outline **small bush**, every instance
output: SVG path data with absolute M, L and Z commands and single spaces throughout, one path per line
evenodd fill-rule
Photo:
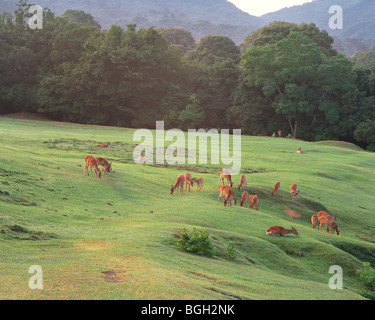
M 226 256 L 228 260 L 232 260 L 235 259 L 236 255 L 235 243 L 231 241 L 231 242 L 228 243 L 226 252 Z
M 198 230 L 195 228 L 189 232 L 184 228 L 180 235 L 180 238 L 176 244 L 186 251 L 204 256 L 210 257 L 214 256 L 214 248 L 212 243 L 206 230 Z
M 366 262 L 363 262 L 363 268 L 358 270 L 357 270 L 356 274 L 360 276 L 361 282 L 365 290 L 374 291 L 375 287 L 375 271 L 372 267 L 371 269 L 370 263 Z

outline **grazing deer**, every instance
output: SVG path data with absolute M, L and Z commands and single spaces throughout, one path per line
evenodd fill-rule
M 272 192 L 271 193 L 272 197 L 273 196 L 275 192 L 277 195 L 277 192 L 280 196 L 280 182 L 276 182 L 276 185 L 275 183 L 274 188 Z
M 338 226 L 336 222 L 337 221 L 333 221 L 329 224 L 328 228 L 333 235 L 336 230 L 337 236 L 339 236 L 340 232 L 338 228 Z
M 107 142 L 107 144 L 101 144 L 97 145 L 97 148 L 101 148 L 105 149 L 109 147 L 111 144 L 110 142 Z
M 240 204 L 242 208 L 242 206 L 247 206 L 247 203 L 249 199 L 249 195 L 247 191 L 245 191 L 244 193 L 243 191 L 241 202 Z
M 296 153 L 298 154 L 302 154 L 303 152 L 302 148 L 299 148 Z
M 279 226 L 272 226 L 274 227 L 270 227 L 266 232 L 266 235 L 273 236 L 287 236 L 292 233 L 296 235 L 298 235 L 298 233 L 297 231 L 293 226 L 291 230 L 289 230 Z
M 112 162 L 110 163 L 105 159 L 101 157 L 97 157 L 96 160 L 98 166 L 102 166 L 102 171 L 104 171 L 104 173 L 109 172 L 113 172 L 112 166 Z
M 290 191 L 292 195 L 292 200 L 295 201 L 295 196 L 299 194 L 299 192 L 301 191 L 297 190 L 297 185 L 295 184 L 293 184 L 290 189 Z
M 191 175 L 190 173 L 186 173 L 185 175 L 185 179 L 186 191 L 186 193 L 189 185 L 189 192 L 191 191 L 190 188 L 193 187 L 194 183 L 192 180 Z
M 242 175 L 240 179 L 240 184 L 238 184 L 238 191 L 240 191 L 243 187 L 243 189 L 247 188 L 247 181 L 245 175 Z
M 249 208 L 254 208 L 252 209 L 257 210 L 259 209 L 258 202 L 259 204 L 259 199 L 258 195 L 250 195 L 249 198 Z
M 181 195 L 181 192 L 183 195 L 184 191 L 184 186 L 185 178 L 182 174 L 177 177 L 176 184 L 171 186 L 171 194 L 173 194 L 176 188 L 177 190 L 177 195 L 179 190 Z
M 278 136 L 281 137 L 282 135 L 282 131 L 280 129 L 278 132 Z
M 224 184 L 224 178 L 228 183 L 228 184 L 232 189 L 233 183 L 231 179 L 231 175 L 230 175 L 227 170 L 223 169 L 222 171 L 221 169 L 220 175 L 220 179 L 224 186 L 225 182 Z
M 192 181 L 197 184 L 197 191 L 202 191 L 203 189 L 203 178 L 198 178 L 200 179 L 194 178 L 192 178 Z
M 315 214 L 311 217 L 311 221 L 313 229 L 316 229 L 317 224 L 318 220 L 318 216 Z M 318 227 L 319 229 L 319 226 Z
M 235 206 L 236 204 L 236 200 L 234 197 L 234 193 L 230 186 L 223 186 L 219 185 L 218 188 L 218 189 L 220 192 L 217 203 L 218 204 L 221 197 L 223 197 L 224 205 L 225 207 L 229 199 L 229 201 L 230 205 L 231 203 L 231 198 L 233 201 Z
M 332 222 L 337 220 L 336 216 L 332 217 L 327 213 L 323 211 L 321 211 L 317 213 L 317 216 L 319 221 L 319 225 L 321 232 L 322 230 L 322 225 L 325 224 L 326 226 L 326 231 L 329 232 L 329 224 Z
M 92 172 L 92 168 L 94 168 L 96 175 L 99 178 L 101 178 L 101 172 L 98 168 L 96 160 L 93 156 L 89 155 L 88 154 L 85 158 L 84 173 L 85 177 L 87 172 L 87 175 L 90 175 L 88 169 L 89 166 L 91 169 L 91 175 L 93 175 Z

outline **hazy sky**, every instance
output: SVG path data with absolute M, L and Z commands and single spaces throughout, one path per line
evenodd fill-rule
M 252 15 L 259 16 L 267 13 L 276 11 L 283 8 L 306 3 L 313 0 L 227 0 L 234 4 L 243 11 L 247 12 Z

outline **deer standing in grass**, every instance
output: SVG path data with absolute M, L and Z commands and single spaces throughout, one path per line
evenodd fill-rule
M 301 191 L 297 190 L 297 185 L 295 184 L 293 184 L 290 189 L 290 191 L 292 195 L 292 200 L 295 201 L 295 196 L 299 194 L 299 192 Z
M 228 201 L 231 205 L 231 200 L 233 200 L 235 206 L 236 204 L 236 200 L 234 197 L 234 193 L 230 186 L 223 186 L 219 185 L 218 188 L 218 189 L 220 192 L 217 203 L 218 204 L 221 197 L 223 197 L 224 205 L 225 207 Z
M 329 224 L 338 219 L 334 216 L 335 217 L 332 217 L 327 213 L 325 211 L 321 211 L 317 213 L 317 215 L 319 222 L 318 231 L 320 227 L 321 232 L 322 230 L 322 225 L 325 224 L 326 226 L 326 231 L 329 232 Z
M 281 137 L 282 135 L 282 131 L 280 129 L 278 132 L 278 136 Z
M 271 193 L 272 197 L 273 196 L 275 192 L 277 195 L 277 192 L 280 196 L 280 182 L 276 182 L 276 183 L 272 192 Z
M 338 228 L 338 226 L 336 222 L 337 221 L 333 221 L 329 224 L 328 228 L 331 233 L 334 234 L 335 230 L 337 234 L 338 237 L 340 233 L 340 232 Z
M 91 176 L 92 174 L 93 176 L 92 169 L 94 168 L 96 175 L 99 178 L 101 178 L 101 173 L 98 167 L 96 160 L 93 156 L 89 155 L 88 154 L 85 158 L 84 173 L 85 177 L 87 172 L 87 175 L 90 175 L 89 172 L 88 167 L 92 168 L 91 169 Z
M 240 191 L 243 187 L 243 189 L 247 188 L 247 181 L 245 175 L 242 175 L 240 179 L 240 183 L 238 185 L 238 191 Z
M 194 183 L 192 180 L 191 175 L 190 173 L 186 173 L 185 175 L 185 179 L 186 191 L 186 193 L 189 185 L 189 192 L 191 191 L 191 187 L 193 187 Z
M 197 191 L 202 191 L 203 189 L 203 178 L 198 178 L 200 179 L 194 178 L 192 178 L 192 181 L 197 184 Z
M 105 149 L 109 147 L 111 144 L 110 142 L 107 142 L 107 144 L 101 144 L 97 145 L 97 148 L 101 148 Z
M 252 209 L 257 210 L 259 209 L 258 202 L 259 204 L 259 199 L 258 195 L 250 195 L 249 198 L 249 208 L 254 208 Z
M 233 185 L 233 183 L 231 179 L 231 175 L 229 174 L 227 170 L 223 169 L 222 171 L 221 169 L 220 175 L 220 179 L 224 186 L 225 184 L 224 180 L 226 180 L 227 181 L 229 186 L 232 187 Z
M 313 229 L 316 229 L 317 224 L 318 220 L 318 216 L 315 214 L 311 217 L 311 221 Z
M 172 195 L 177 188 L 177 195 L 179 190 L 180 192 L 180 193 L 184 194 L 184 190 L 185 176 L 181 174 L 177 177 L 176 184 L 171 186 L 171 193 Z
M 241 202 L 240 204 L 242 208 L 242 206 L 247 206 L 248 201 L 249 199 L 249 195 L 247 191 L 245 191 L 244 193 L 243 191 Z
M 298 235 L 298 233 L 297 231 L 293 226 L 291 230 L 289 230 L 279 226 L 272 226 L 274 227 L 270 227 L 266 232 L 266 235 L 273 236 L 287 236 L 292 233 L 296 235 Z
M 104 173 L 109 172 L 113 172 L 112 166 L 112 162 L 110 163 L 105 159 L 101 157 L 97 157 L 96 160 L 98 166 L 102 166 L 102 171 L 104 171 Z

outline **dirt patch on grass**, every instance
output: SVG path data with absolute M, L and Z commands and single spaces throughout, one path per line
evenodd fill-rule
M 34 241 L 41 240 L 48 240 L 58 238 L 57 234 L 43 232 L 39 231 L 32 231 L 18 225 L 15 225 L 11 226 L 5 226 L 1 227 L 0 231 L 0 235 L 1 234 L 8 238 L 19 240 L 30 240 Z
M 198 277 L 200 277 L 210 280 L 214 281 L 217 280 L 215 277 L 207 275 L 200 273 L 192 272 L 188 272 L 188 273 Z
M 99 251 L 106 250 L 110 248 L 112 248 L 116 245 L 112 242 L 106 241 L 88 240 L 86 241 L 80 241 L 77 243 L 78 247 L 80 250 L 91 251 Z

